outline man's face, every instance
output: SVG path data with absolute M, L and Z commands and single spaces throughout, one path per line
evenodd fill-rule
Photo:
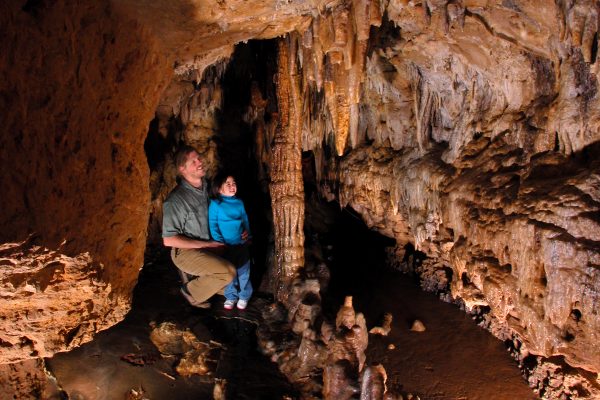
M 197 152 L 193 151 L 188 154 L 185 164 L 179 168 L 180 173 L 182 177 L 189 181 L 193 181 L 198 180 L 205 176 L 205 172 L 202 160 L 200 156 Z

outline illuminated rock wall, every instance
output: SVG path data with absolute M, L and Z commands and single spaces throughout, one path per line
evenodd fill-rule
M 600 209 L 599 118 L 597 43 L 598 5 L 589 1 L 547 3 L 534 1 L 460 2 L 422 2 L 390 1 L 379 6 L 350 3 L 329 8 L 298 34 L 303 39 L 290 42 L 289 51 L 302 63 L 303 149 L 313 151 L 322 196 L 353 207 L 371 227 L 399 242 L 392 262 L 400 264 L 405 254 L 404 245 L 410 243 L 430 257 L 419 269 L 425 289 L 448 289 L 452 298 L 462 300 L 468 309 L 486 310 L 485 326 L 501 339 L 513 341 L 516 355 L 525 366 L 533 358 L 537 364 L 529 370 L 531 385 L 549 396 L 595 397 L 600 391 L 595 375 L 600 369 L 600 318 L 596 310 L 600 304 L 600 247 L 597 235 Z M 558 376 L 551 386 L 540 377 L 549 371 Z M 363 21 L 381 28 L 364 29 Z
M 287 71 L 280 70 L 278 99 L 267 99 L 265 94 L 253 93 L 254 120 L 265 116 L 265 101 L 280 105 L 275 125 L 257 121 L 260 159 L 269 163 L 278 255 L 277 290 L 291 280 L 302 264 L 302 188 L 298 180 L 300 149 L 314 152 L 321 194 L 357 210 L 369 226 L 398 240 L 397 260 L 403 257 L 402 245 L 409 242 L 430 257 L 421 271 L 430 288 L 448 278 L 450 293 L 468 306 L 488 309 L 488 326 L 495 334 L 518 344 L 520 356 L 556 357 L 592 376 L 600 372 L 600 296 L 599 179 L 598 6 L 594 1 L 475 0 L 414 2 L 401 0 L 316 3 L 267 1 L 207 3 L 120 0 L 89 5 L 54 2 L 12 2 L 0 5 L 0 36 L 5 44 L 0 56 L 0 130 L 1 192 L 3 196 L 0 241 L 8 249 L 0 278 L 3 299 L 14 308 L 3 308 L 1 363 L 51 354 L 89 339 L 92 333 L 118 322 L 129 308 L 131 291 L 142 263 L 150 205 L 149 173 L 143 147 L 150 120 L 179 113 L 188 123 L 186 140 L 200 140 L 196 133 L 211 126 L 197 107 L 218 105 L 218 90 L 194 95 L 195 107 L 170 100 L 166 89 L 174 73 L 198 84 L 206 67 L 231 54 L 231 45 L 253 38 L 271 38 L 294 31 L 286 40 Z M 45 303 L 35 318 L 42 322 L 55 304 L 78 313 L 81 324 L 66 320 L 59 340 L 54 325 L 33 325 L 28 340 L 19 341 L 10 321 L 23 316 L 17 294 L 31 292 Z M 553 395 L 592 397 L 600 391 L 594 379 L 565 378 Z M 90 290 L 91 308 L 80 302 L 60 303 L 62 294 L 46 299 L 70 277 Z M 181 109 L 164 111 L 176 102 Z
M 0 333 L 2 348 L 0 363 L 51 355 L 57 351 L 63 351 L 90 339 L 94 333 L 120 321 L 129 309 L 131 292 L 142 264 L 149 205 L 147 162 L 143 150 L 148 121 L 152 118 L 158 97 L 171 71 L 147 31 L 134 21 L 120 16 L 105 1 L 85 7 L 57 2 L 9 2 L 0 6 L 0 35 L 4 44 L 0 57 L 0 102 L 3 111 L 0 116 L 0 163 L 3 173 L 0 183 L 3 204 L 0 219 L 3 260 L 0 275 L 2 303 Z
M 303 48 L 297 55 L 302 58 L 307 87 L 303 147 L 314 152 L 323 196 L 355 208 L 369 226 L 399 241 L 395 262 L 402 260 L 407 241 L 430 257 L 422 277 L 429 288 L 443 286 L 448 278 L 451 295 L 472 307 L 489 308 L 487 327 L 500 338 L 513 340 L 522 361 L 528 356 L 558 357 L 579 370 L 587 379 L 564 379 L 559 390 L 550 389 L 532 377 L 532 384 L 552 396 L 594 397 L 600 391 L 594 375 L 600 370 L 600 318 L 597 311 L 600 300 L 600 248 L 597 236 L 600 204 L 598 127 L 600 122 L 597 73 L 597 4 L 585 1 L 551 3 L 530 1 L 492 2 L 414 2 L 391 1 L 381 5 L 387 18 L 379 29 L 372 29 L 360 91 L 358 122 L 352 122 L 351 111 L 341 118 L 338 110 L 352 110 L 352 83 L 346 80 L 334 89 L 344 100 L 333 101 L 327 85 L 319 86 L 318 74 L 312 72 Z M 326 63 L 336 59 L 327 55 Z

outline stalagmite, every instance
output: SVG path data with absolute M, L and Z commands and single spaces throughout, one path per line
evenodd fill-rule
M 392 314 L 388 313 L 385 313 L 383 319 L 382 326 L 377 326 L 372 328 L 369 332 L 369 333 L 376 334 L 384 336 L 387 336 L 391 330 L 391 324 L 393 319 Z
M 336 317 L 336 328 L 339 329 L 342 327 L 346 327 L 347 329 L 351 329 L 354 324 L 355 326 L 356 320 L 356 315 L 353 306 L 352 296 L 346 296 L 343 305 L 339 310 Z
M 285 302 L 288 296 L 288 290 L 299 269 L 304 264 L 304 255 L 303 251 L 304 241 L 303 227 L 304 219 L 304 192 L 302 179 L 301 150 L 302 118 L 301 112 L 303 101 L 303 95 L 300 90 L 300 77 L 296 60 L 297 39 L 296 35 L 290 35 L 287 40 L 283 39 L 279 42 L 277 85 L 279 119 L 272 150 L 270 191 L 274 218 L 276 263 L 277 263 L 276 288 L 277 298 Z
M 385 369 L 381 364 L 377 364 L 365 368 L 362 374 L 361 383 L 361 400 L 384 400 L 387 390 L 386 386 L 387 376 Z
M 353 374 L 355 374 L 354 370 L 350 363 L 346 360 L 340 360 L 332 364 L 326 366 L 323 372 L 323 398 L 326 400 L 344 400 L 352 398 L 357 393 L 360 391 L 354 382 Z
M 424 332 L 426 329 L 425 325 L 418 319 L 413 322 L 410 330 L 414 332 Z

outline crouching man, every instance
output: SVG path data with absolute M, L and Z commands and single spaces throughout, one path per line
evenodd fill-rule
M 174 263 L 181 271 L 192 276 L 190 280 L 184 283 L 181 289 L 183 295 L 192 306 L 203 308 L 210 307 L 208 299 L 227 285 L 236 276 L 236 269 L 231 263 L 218 256 L 224 249 L 224 244 L 210 240 L 208 220 L 208 193 L 202 159 L 197 151 L 192 146 L 182 146 L 175 155 L 175 163 L 180 179 L 178 184 L 171 192 L 165 201 L 163 207 L 163 219 L 162 234 L 164 246 L 172 247 L 171 256 Z

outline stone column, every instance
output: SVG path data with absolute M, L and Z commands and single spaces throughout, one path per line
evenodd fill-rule
M 272 147 L 270 192 L 272 204 L 275 240 L 275 288 L 277 299 L 285 303 L 287 299 L 289 286 L 304 263 L 304 192 L 302 176 L 301 155 L 302 110 L 303 98 L 301 90 L 301 77 L 296 59 L 297 49 L 297 35 L 292 34 L 279 41 L 278 66 L 276 81 L 278 104 L 278 123 Z

